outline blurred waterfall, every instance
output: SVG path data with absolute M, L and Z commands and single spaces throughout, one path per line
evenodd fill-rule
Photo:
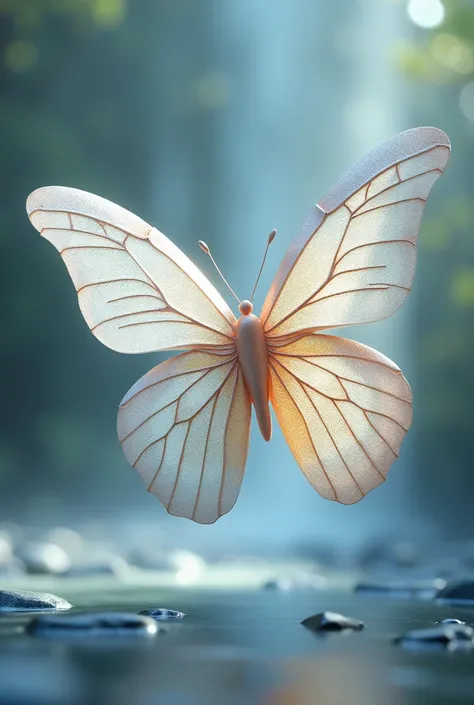
M 212 133 L 203 135 L 208 149 L 197 172 L 211 183 L 189 187 L 190 193 L 200 192 L 197 210 L 209 209 L 205 221 L 211 232 L 195 234 L 207 240 L 231 284 L 242 298 L 250 294 L 268 233 L 275 227 L 279 229 L 256 299 L 257 312 L 282 257 L 312 204 L 316 202 L 350 164 L 384 139 L 410 126 L 406 120 L 401 82 L 391 63 L 389 49 L 393 44 L 401 21 L 399 7 L 369 1 L 318 4 L 308 0 L 277 4 L 271 1 L 233 0 L 222 5 L 216 2 L 212 25 L 202 30 L 209 33 L 208 65 L 197 85 L 202 108 L 207 108 Z M 192 527 L 177 519 L 168 519 L 170 531 L 194 541 L 248 544 L 259 542 L 284 545 L 309 537 L 324 536 L 351 541 L 378 532 L 381 521 L 386 532 L 400 523 L 400 514 L 409 503 L 411 448 L 409 440 L 390 476 L 390 481 L 354 507 L 345 507 L 321 500 L 311 489 L 293 459 L 276 424 L 273 440 L 267 445 L 253 425 L 248 466 L 240 497 L 233 511 L 212 527 Z M 407 316 L 404 310 L 391 319 L 354 332 L 355 337 L 392 357 L 410 378 L 410 355 L 407 342 Z M 184 136 L 180 131 L 165 147 L 167 162 L 193 174 L 192 160 L 182 163 L 183 150 L 174 153 Z M 169 197 L 174 182 L 162 171 L 157 186 L 162 204 Z M 182 194 L 181 204 L 189 203 L 189 194 Z M 342 333 L 351 338 L 352 331 Z

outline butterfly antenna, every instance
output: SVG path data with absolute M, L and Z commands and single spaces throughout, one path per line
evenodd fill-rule
M 269 247 L 276 235 L 277 231 L 275 229 L 269 234 L 265 251 L 261 266 L 251 295 L 250 300 L 252 302 L 256 290 L 263 270 L 267 256 Z
M 214 259 L 210 251 L 210 249 L 206 243 L 202 241 L 198 241 L 198 244 L 201 250 L 207 254 L 210 258 L 212 262 L 218 273 L 232 294 L 239 303 L 240 304 L 241 302 L 223 275 L 217 264 Z

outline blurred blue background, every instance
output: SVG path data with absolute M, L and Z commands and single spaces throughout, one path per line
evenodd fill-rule
M 1 112 L 0 292 L 2 297 L 0 475 L 0 517 L 35 524 L 107 525 L 120 532 L 148 532 L 176 543 L 199 547 L 227 546 L 233 550 L 291 548 L 330 537 L 347 546 L 374 536 L 466 538 L 472 534 L 474 436 L 472 429 L 474 318 L 473 164 L 474 149 L 474 4 L 457 0 L 341 0 L 337 3 L 302 0 L 199 0 L 0 0 Z M 115 432 L 117 405 L 130 386 L 165 355 L 124 356 L 105 348 L 89 333 L 80 313 L 72 283 L 56 252 L 29 224 L 23 204 L 30 191 L 42 185 L 59 184 L 90 190 L 125 206 L 162 230 L 197 263 L 232 304 L 196 241 L 205 239 L 239 297 L 249 296 L 269 231 L 279 229 L 256 298 L 258 310 L 280 260 L 310 208 L 357 157 L 398 131 L 425 124 L 445 129 L 452 141 L 453 155 L 444 178 L 435 186 L 423 221 L 416 286 L 408 304 L 389 320 L 343 334 L 375 347 L 399 363 L 414 388 L 414 424 L 386 483 L 354 507 L 340 506 L 317 497 L 301 474 L 278 430 L 268 445 L 253 428 L 247 473 L 235 509 L 210 528 L 168 516 L 123 458 Z

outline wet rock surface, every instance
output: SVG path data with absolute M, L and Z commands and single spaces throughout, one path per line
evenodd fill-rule
M 0 613 L 5 612 L 29 612 L 45 610 L 68 610 L 73 606 L 66 600 L 53 594 L 28 591 L 6 590 L 0 590 Z
M 122 637 L 152 637 L 159 631 L 155 620 L 145 616 L 122 612 L 99 612 L 97 613 L 78 613 L 67 615 L 48 615 L 37 617 L 28 625 L 27 630 L 30 635 L 49 637 L 71 637 L 75 638 L 88 637 L 92 638 L 99 637 L 113 638 Z
M 174 620 L 178 620 L 183 618 L 187 615 L 179 611 L 165 608 L 154 608 L 156 609 L 143 610 L 138 613 L 141 615 L 148 616 L 154 619 L 159 621 Z
M 362 582 L 355 585 L 354 590 L 356 593 L 369 596 L 377 596 L 395 599 L 433 599 L 446 585 L 446 581 L 440 578 L 433 580 L 406 582 Z
M 365 627 L 362 621 L 333 612 L 329 611 L 324 611 L 326 612 L 319 613 L 305 619 L 301 623 L 303 626 L 315 632 L 335 631 L 352 630 L 361 630 Z
M 448 647 L 459 644 L 470 647 L 474 644 L 474 630 L 470 626 L 463 624 L 445 623 L 435 627 L 410 631 L 403 635 L 396 638 L 395 643 L 412 647 L 428 645 L 435 645 Z
M 457 602 L 472 603 L 474 606 L 474 581 L 459 581 L 447 585 L 436 592 L 436 599 L 449 602 Z

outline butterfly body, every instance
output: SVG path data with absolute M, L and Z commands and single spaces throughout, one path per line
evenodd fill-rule
M 266 441 L 270 441 L 272 429 L 269 405 L 269 376 L 267 346 L 264 332 L 259 318 L 253 314 L 250 302 L 244 300 L 239 307 L 243 315 L 239 319 L 236 326 L 236 344 L 239 361 L 244 379 L 255 409 L 258 424 L 263 437 Z
M 411 388 L 396 364 L 374 349 L 323 331 L 378 321 L 393 314 L 408 296 L 415 270 L 416 238 L 428 194 L 446 166 L 450 151 L 449 139 L 439 128 L 419 127 L 396 135 L 365 156 L 314 206 L 284 258 L 257 318 L 250 301 L 239 301 L 239 320 L 213 285 L 172 241 L 139 217 L 102 197 L 72 188 L 54 186 L 38 189 L 28 197 L 27 210 L 33 226 L 57 248 L 71 275 L 84 318 L 97 339 L 119 353 L 141 353 L 175 350 L 185 351 L 157 365 L 134 384 L 119 405 L 117 432 L 127 461 L 139 473 L 148 491 L 161 500 L 168 513 L 210 525 L 233 508 L 245 473 L 253 403 L 263 439 L 271 439 L 270 403 L 290 450 L 310 484 L 324 498 L 351 505 L 384 482 L 412 420 Z M 198 244 L 212 258 L 207 244 Z M 266 249 L 276 235 L 272 230 Z

